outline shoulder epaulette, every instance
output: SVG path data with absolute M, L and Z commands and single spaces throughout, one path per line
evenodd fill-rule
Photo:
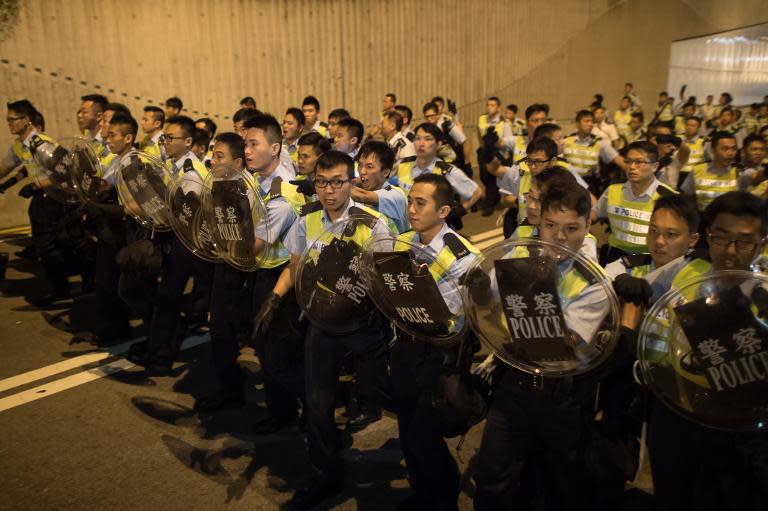
M 320 126 L 327 128 L 329 127 L 327 126 L 329 126 L 327 122 L 321 121 L 319 122 Z
M 417 158 L 415 155 L 413 156 L 406 157 L 400 160 L 401 165 L 402 163 L 415 162 Z
M 435 166 L 438 167 L 443 171 L 443 175 L 446 175 L 450 173 L 453 167 L 453 165 L 444 161 L 440 160 L 436 161 Z
M 277 176 L 272 181 L 269 194 L 270 199 L 278 198 L 282 196 L 282 182 L 283 182 L 281 177 Z
M 650 264 L 652 260 L 651 256 L 648 254 L 625 254 L 621 256 L 621 260 L 625 267 L 629 269 Z
M 378 220 L 378 218 L 369 212 L 357 206 L 352 206 L 349 210 L 350 216 L 355 215 L 353 216 L 357 217 L 355 223 L 361 223 L 368 226 L 369 228 L 373 228 Z
M 395 152 L 396 152 L 403 148 L 406 144 L 405 140 L 402 138 L 400 138 L 397 142 L 394 148 L 393 148 Z
M 194 165 L 191 158 L 188 158 L 184 161 L 183 165 L 183 169 L 184 173 L 192 171 L 194 171 Z
M 317 201 L 307 204 L 303 205 L 300 210 L 300 216 L 306 216 L 311 213 L 324 209 L 321 202 Z
M 458 260 L 470 254 L 471 253 L 468 247 L 459 239 L 457 235 L 451 232 L 447 232 L 443 237 L 444 244 L 449 248 L 456 258 Z
M 411 132 L 407 132 L 405 135 L 405 136 L 409 141 L 413 142 L 415 139 L 415 133 Z
M 392 189 L 392 185 L 391 184 L 387 184 L 382 188 L 387 191 L 388 191 Z
M 208 167 L 209 171 L 212 167 L 212 160 L 206 160 L 204 163 L 207 169 Z
M 672 196 L 677 195 L 677 192 L 673 189 L 663 183 L 659 183 L 661 184 L 657 187 L 657 193 L 662 197 L 668 197 Z
M 597 282 L 598 282 L 597 276 L 592 273 L 594 272 L 589 271 L 582 263 L 578 261 L 574 261 L 573 265 L 573 269 L 579 273 L 591 286 Z

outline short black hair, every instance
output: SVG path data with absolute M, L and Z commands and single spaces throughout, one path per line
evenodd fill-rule
M 659 94 L 659 96 L 666 96 L 668 97 L 669 95 L 667 91 L 661 91 Z
M 245 129 L 258 129 L 264 132 L 267 139 L 270 143 L 282 144 L 282 129 L 280 124 L 275 117 L 270 114 L 261 113 L 245 121 L 244 126 Z
M 330 150 L 319 157 L 316 163 L 315 172 L 332 169 L 338 166 L 344 166 L 347 171 L 347 175 L 350 180 L 354 179 L 355 175 L 355 169 L 354 162 L 350 156 L 340 151 L 334 150 Z
M 289 115 L 293 116 L 296 120 L 300 127 L 303 127 L 305 123 L 305 117 L 301 109 L 295 107 L 291 107 L 286 110 L 285 115 Z
M 393 103 L 396 103 L 397 101 L 397 97 L 395 93 L 390 93 L 392 92 L 385 94 L 385 97 L 389 98 Z
M 349 133 L 351 137 L 356 137 L 357 139 L 356 146 L 359 147 L 362 141 L 364 134 L 364 127 L 362 123 L 358 120 L 350 117 L 350 118 L 341 119 L 336 126 L 339 128 L 345 128 Z
M 81 96 L 81 101 L 85 102 L 88 101 L 92 102 L 98 109 L 101 113 L 106 109 L 109 102 L 106 96 L 99 94 L 89 94 L 87 95 Z
M 111 111 L 115 113 L 122 113 L 132 117 L 132 115 L 128 107 L 122 103 L 114 102 L 109 102 L 104 110 L 105 111 Z
M 413 113 L 409 106 L 403 105 L 395 105 L 395 110 L 403 116 L 404 120 L 407 119 L 409 124 L 411 122 L 413 118 Z
M 165 121 L 165 113 L 163 109 L 157 106 L 152 105 L 144 106 L 144 112 L 152 113 L 154 121 L 159 121 L 162 125 Z
M 583 118 L 588 117 L 592 118 L 594 121 L 594 115 L 592 111 L 586 109 L 582 109 L 577 112 L 575 120 L 577 122 L 581 121 Z
M 245 142 L 243 138 L 234 132 L 223 132 L 216 136 L 215 143 L 221 143 L 227 146 L 230 153 L 233 159 L 241 158 L 245 162 L 245 155 L 244 151 L 245 147 Z
M 233 116 L 233 122 L 237 123 L 241 121 L 246 121 L 262 113 L 256 109 L 247 107 L 237 110 Z
M 574 175 L 568 170 L 560 166 L 553 166 L 545 169 L 538 174 L 531 177 L 532 181 L 536 183 L 540 190 L 548 189 L 555 186 L 572 185 L 579 185 Z
M 639 120 L 642 123 L 644 123 L 644 114 L 641 112 L 634 112 L 631 114 L 631 118 L 635 118 Z
M 390 171 L 394 165 L 395 157 L 395 152 L 386 142 L 374 140 L 370 140 L 363 144 L 357 156 L 358 161 L 362 158 L 371 155 L 375 155 L 381 165 L 382 171 Z
M 434 124 L 428 122 L 424 122 L 416 127 L 415 131 L 413 132 L 417 134 L 420 130 L 425 132 L 428 134 L 433 136 L 438 143 L 442 143 L 444 140 L 443 132 L 439 127 Z
M 26 99 L 16 101 L 7 103 L 7 109 L 28 118 L 31 121 L 34 115 L 37 110 L 31 102 Z
M 239 104 L 243 107 L 247 107 L 255 109 L 257 108 L 256 102 L 254 98 L 250 96 L 245 96 L 240 100 Z
M 539 103 L 535 103 L 530 105 L 526 108 L 525 115 L 526 120 L 530 119 L 533 115 L 539 112 L 544 112 L 547 116 L 549 112 L 549 106 L 544 104 Z
M 516 115 L 518 112 L 518 106 L 515 104 L 508 104 L 505 108 L 515 113 Z
M 314 106 L 319 113 L 320 109 L 320 104 L 317 98 L 311 95 L 309 95 L 304 98 L 302 102 L 302 107 L 305 106 Z
M 426 112 L 430 110 L 434 110 L 435 112 L 439 112 L 440 110 L 439 106 L 433 101 L 432 101 L 425 103 L 422 109 L 422 113 L 426 115 Z
M 403 124 L 404 122 L 403 117 L 400 113 L 395 110 L 395 111 L 386 112 L 384 115 L 384 118 L 389 119 L 394 119 L 395 127 L 398 132 L 402 130 Z
M 626 155 L 629 150 L 635 150 L 640 151 L 646 153 L 652 164 L 659 160 L 659 154 L 658 147 L 653 143 L 649 141 L 642 140 L 633 142 L 626 146 L 626 148 L 621 152 Z
M 714 199 L 705 209 L 703 216 L 707 226 L 711 226 L 719 214 L 730 214 L 741 217 L 751 217 L 759 219 L 761 223 L 761 227 L 760 231 L 762 238 L 768 234 L 768 218 L 766 218 L 766 203 L 758 197 L 747 192 L 741 191 L 731 191 L 723 194 Z
M 200 118 L 195 121 L 195 123 L 203 123 L 204 127 L 203 129 L 209 133 L 209 138 L 213 138 L 217 130 L 217 124 L 211 119 L 207 117 L 203 117 L 205 118 Z
M 138 133 L 138 122 L 129 114 L 119 111 L 115 111 L 115 113 L 112 117 L 109 124 L 111 125 L 120 126 L 121 132 L 125 135 L 131 134 L 135 139 Z
M 435 103 L 442 103 L 444 106 L 445 102 L 445 101 L 443 97 L 439 96 L 434 96 L 430 101 L 430 102 Z
M 316 132 L 310 132 L 303 135 L 298 139 L 297 144 L 299 146 L 312 146 L 315 154 L 320 155 L 332 150 L 332 144 L 327 138 Z
M 530 154 L 536 151 L 542 151 L 545 153 L 548 160 L 558 157 L 558 147 L 556 142 L 547 136 L 541 136 L 543 137 L 534 138 L 527 146 L 526 153 Z
M 41 131 L 45 131 L 45 121 L 44 117 L 42 113 L 36 110 L 32 115 L 30 119 L 31 122 L 34 127 L 39 127 Z
M 542 212 L 552 209 L 563 209 L 575 211 L 580 216 L 588 220 L 592 209 L 590 196 L 588 190 L 577 184 L 569 184 L 571 185 L 553 186 L 548 187 L 547 192 L 543 198 L 541 208 Z
M 445 206 L 453 207 L 455 200 L 454 195 L 454 191 L 450 183 L 443 175 L 431 173 L 427 173 L 414 178 L 413 182 L 413 186 L 420 183 L 434 185 L 435 189 L 433 193 L 433 197 L 438 208 Z
M 659 197 L 654 204 L 653 213 L 659 210 L 664 209 L 669 210 L 682 219 L 687 223 L 689 234 L 693 234 L 698 232 L 700 221 L 700 216 L 695 201 L 692 197 L 680 194 Z
M 500 99 L 496 96 L 492 96 L 488 97 L 487 101 L 493 101 L 500 105 L 501 103 Z
M 729 132 L 723 131 L 715 131 L 711 136 L 710 142 L 713 149 L 717 148 L 720 141 L 727 139 L 731 139 L 735 140 L 736 139 L 735 135 Z
M 179 125 L 182 129 L 184 137 L 193 137 L 195 129 L 196 129 L 194 121 L 190 117 L 182 115 L 176 115 L 168 118 L 166 124 L 171 125 Z
M 724 92 L 720 95 L 723 96 L 724 96 L 726 100 L 726 105 L 730 104 L 733 100 L 733 96 L 729 93 L 728 92 Z
M 762 137 L 758 134 L 751 134 L 746 137 L 745 138 L 741 146 L 745 149 L 749 147 L 749 145 L 753 143 L 753 142 L 757 142 L 765 144 L 765 141 L 763 137 Z
M 177 109 L 179 111 L 181 111 L 183 107 L 183 103 L 181 99 L 179 97 L 173 96 L 175 97 L 168 98 L 165 102 L 165 106 L 166 106 Z
M 211 134 L 205 129 L 195 128 L 193 135 L 193 145 L 206 147 L 206 149 L 209 147 L 211 139 Z
M 544 123 L 539 126 L 534 130 L 533 137 L 535 139 L 541 137 L 547 137 L 552 138 L 557 131 L 562 131 L 562 129 L 559 125 L 552 123 Z
M 687 121 L 692 120 L 696 121 L 700 126 L 702 123 L 703 122 L 701 117 L 695 116 L 691 116 L 686 119 L 686 124 L 687 122 Z
M 351 115 L 346 109 L 342 108 L 336 108 L 331 111 L 328 115 L 328 119 L 335 119 L 339 120 L 351 117 Z

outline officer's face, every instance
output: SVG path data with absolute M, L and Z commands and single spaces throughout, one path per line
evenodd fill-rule
M 629 122 L 629 124 L 630 128 L 634 131 L 640 129 L 642 126 L 642 120 L 641 122 L 639 118 L 634 117 L 633 116 Z
M 767 152 L 765 142 L 761 140 L 757 140 L 752 142 L 744 148 L 744 157 L 745 163 L 751 166 L 759 165 L 766 157 Z
M 346 206 L 349 200 L 351 188 L 351 182 L 345 165 L 338 165 L 330 169 L 318 169 L 316 172 L 315 181 L 318 198 L 326 211 L 335 212 L 339 211 Z M 333 182 L 343 182 L 338 189 L 333 186 Z M 327 183 L 324 187 L 318 185 L 322 183 Z
M 383 110 L 385 111 L 392 110 L 390 109 L 394 108 L 395 104 L 391 97 L 389 96 L 384 96 L 383 103 L 382 102 Z
M 553 132 L 551 136 L 552 140 L 556 142 L 558 149 L 558 154 L 562 154 L 564 150 L 565 140 L 562 130 L 558 130 Z
M 409 220 L 414 231 L 419 232 L 426 232 L 437 225 L 442 223 L 450 212 L 450 207 L 445 205 L 438 208 L 434 196 L 436 185 L 429 183 L 415 183 L 408 194 L 407 202 L 407 212 Z
M 343 126 L 337 128 L 335 137 L 334 138 L 333 148 L 336 150 L 347 153 L 351 153 L 355 148 L 357 144 L 357 137 L 352 137 L 348 128 Z
M 144 112 L 140 122 L 141 128 L 144 133 L 149 134 L 153 132 L 161 127 L 159 121 L 155 121 L 153 112 Z
M 288 140 L 294 140 L 298 138 L 303 128 L 292 114 L 288 114 L 284 117 L 282 126 L 284 138 Z
M 166 105 L 164 108 L 165 114 L 166 119 L 170 118 L 170 117 L 178 115 L 180 113 L 180 109 L 178 109 L 174 107 Z
M 623 97 L 620 103 L 620 108 L 621 110 L 625 110 L 629 108 L 630 106 L 630 100 L 627 99 Z
M 31 123 L 28 117 L 17 112 L 9 110 L 7 115 L 7 119 L 9 130 L 12 135 L 21 135 Z
M 577 127 L 578 131 L 585 134 L 591 132 L 594 125 L 594 120 L 592 116 L 587 115 L 581 118 L 577 123 Z
M 532 134 L 538 126 L 544 124 L 546 117 L 546 112 L 540 111 L 532 114 L 526 121 L 528 133 Z
M 106 110 L 103 114 L 100 123 L 100 134 L 102 138 L 106 139 L 110 123 L 113 116 L 115 112 L 112 110 Z
M 92 131 L 98 128 L 104 112 L 99 111 L 97 106 L 91 101 L 83 101 L 77 113 L 77 122 L 80 130 L 88 130 Z
M 424 113 L 425 119 L 426 121 L 432 124 L 437 124 L 439 120 L 440 116 L 440 114 L 437 110 L 433 109 L 429 109 Z
M 234 132 L 236 133 L 243 138 L 245 138 L 245 130 L 246 132 L 244 125 L 245 121 L 241 120 L 240 121 L 234 122 L 233 125 Z
M 297 164 L 300 175 L 310 175 L 314 172 L 316 163 L 320 156 L 320 155 L 316 153 L 314 147 L 311 145 L 298 145 L 298 160 Z
M 693 105 L 687 104 L 683 109 L 683 115 L 685 118 L 689 118 L 694 115 L 695 111 L 695 107 Z
M 415 135 L 414 144 L 417 156 L 424 157 L 433 157 L 435 156 L 440 145 L 436 140 L 435 137 L 423 130 L 417 130 Z
M 279 154 L 280 144 L 270 144 L 263 130 L 256 128 L 251 128 L 246 130 L 245 135 L 245 146 L 246 166 L 249 171 L 254 172 L 258 172 L 266 169 Z
M 661 94 L 660 96 L 659 94 L 658 104 L 661 105 L 667 101 L 668 97 L 667 95 Z
M 692 138 L 696 136 L 700 129 L 700 123 L 695 119 L 687 119 L 686 124 L 685 133 L 688 138 Z
M 336 133 L 337 131 L 340 118 L 336 117 L 329 117 L 328 122 L 328 135 L 329 133 L 331 139 L 335 139 Z
M 555 158 L 548 159 L 545 151 L 537 150 L 527 154 L 527 164 L 532 175 L 537 175 L 547 168 L 556 164 Z
M 721 139 L 713 149 L 713 159 L 721 166 L 731 164 L 736 156 L 737 150 L 737 144 L 735 139 L 731 138 Z
M 688 224 L 686 220 L 670 209 L 659 209 L 652 214 L 647 237 L 647 246 L 653 261 L 657 268 L 662 266 L 679 257 L 686 255 L 695 245 L 698 240 L 698 233 L 690 233 Z
M 505 109 L 504 114 L 504 119 L 508 121 L 510 121 L 514 120 L 516 116 L 515 112 L 509 109 Z
M 376 154 L 372 153 L 359 159 L 358 166 L 359 176 L 360 174 L 359 184 L 364 190 L 373 191 L 381 189 L 389 175 L 389 169 L 383 170 L 381 164 Z
M 721 95 L 719 98 L 719 105 L 722 106 L 723 106 L 727 104 L 727 99 L 725 95 Z
M 636 149 L 628 150 L 625 160 L 627 180 L 631 183 L 644 183 L 652 181 L 655 171 L 658 166 L 658 162 L 652 162 L 650 157 L 645 151 L 641 151 Z
M 488 100 L 486 104 L 486 112 L 489 117 L 493 117 L 497 115 L 500 109 L 500 106 L 498 102 L 494 100 Z
M 316 108 L 312 105 L 302 105 L 302 111 L 305 117 L 305 124 L 310 128 L 314 126 L 317 121 L 318 117 L 318 112 Z
M 542 193 L 536 181 L 532 181 L 530 189 L 526 197 L 526 214 L 528 222 L 532 225 L 539 225 L 541 221 L 541 207 Z
M 220 166 L 233 167 L 237 169 L 243 169 L 243 162 L 241 158 L 233 158 L 229 147 L 227 144 L 220 142 L 216 142 L 213 148 L 212 161 L 212 167 Z
M 752 261 L 760 248 L 760 233 L 761 223 L 760 219 L 752 216 L 738 216 L 728 213 L 721 213 L 716 216 L 711 225 L 707 230 L 709 237 L 709 253 L 714 270 L 748 270 Z
M 112 125 L 108 125 L 107 131 L 104 137 L 112 154 L 122 154 L 127 149 L 129 149 L 133 141 L 133 136 L 123 134 L 120 126 Z
M 177 124 L 169 124 L 164 128 L 163 137 L 163 142 L 166 155 L 172 159 L 177 159 L 185 154 L 190 150 L 193 141 L 192 137 L 185 137 L 181 126 Z
M 718 121 L 721 127 L 722 126 L 726 126 L 732 123 L 733 121 L 733 117 L 730 111 L 723 111 L 720 115 Z
M 540 228 L 540 236 L 542 240 L 563 245 L 576 252 L 581 248 L 585 237 L 589 230 L 590 224 L 589 220 L 578 214 L 575 210 L 550 207 L 542 211 Z
M 388 140 L 397 133 L 396 124 L 394 118 L 385 117 L 381 122 L 382 129 L 382 133 Z
M 594 118 L 595 123 L 601 123 L 605 118 L 605 109 L 601 108 L 597 108 L 594 110 L 594 114 L 595 120 Z
M 671 154 L 675 150 L 674 145 L 670 143 L 666 143 L 662 144 L 658 143 L 656 136 L 655 136 L 650 140 L 655 144 L 656 144 L 659 152 L 659 156 L 662 157 Z M 656 127 L 655 135 L 671 135 L 672 133 L 670 129 L 666 127 Z

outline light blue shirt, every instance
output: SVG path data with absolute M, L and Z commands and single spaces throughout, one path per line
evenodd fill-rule
M 269 244 L 274 244 L 282 239 L 297 217 L 293 208 L 286 198 L 281 196 L 270 200 L 266 203 L 266 217 L 256 225 L 256 238 L 264 241 Z M 285 183 L 295 178 L 292 167 L 281 163 L 271 174 L 265 178 L 257 177 L 261 198 L 265 199 L 269 194 L 274 179 L 278 177 Z M 287 252 L 277 255 L 287 257 Z M 284 252 L 284 247 L 279 250 Z
M 478 188 L 478 185 L 473 181 L 462 171 L 453 165 L 451 171 L 444 175 L 453 188 L 456 194 L 460 196 L 462 200 L 468 200 Z M 439 159 L 435 158 L 422 169 L 415 163 L 412 169 L 412 177 L 415 178 L 423 174 L 433 173 L 434 166 Z M 401 186 L 406 192 L 410 191 L 410 186 L 403 184 Z
M 371 205 L 375 209 L 388 217 L 395 225 L 400 234 L 410 229 L 410 225 L 407 214 L 407 202 L 405 193 L 403 191 L 396 189 L 389 185 L 385 185 L 384 188 L 375 191 L 379 200 L 378 205 Z

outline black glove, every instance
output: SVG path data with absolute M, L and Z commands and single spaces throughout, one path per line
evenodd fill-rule
M 633 277 L 626 274 L 621 274 L 614 280 L 613 285 L 616 294 L 625 302 L 630 302 L 636 305 L 646 307 L 649 303 L 652 296 L 652 290 L 650 285 L 645 279 Z
M 33 183 L 28 183 L 28 184 L 21 188 L 18 193 L 19 196 L 25 198 L 30 198 L 37 190 L 37 186 Z
M 0 185 L 0 194 L 4 194 L 8 189 L 17 183 L 17 181 L 15 178 L 11 178 Z
M 313 181 L 310 179 L 306 179 L 302 180 L 292 180 L 288 183 L 295 185 L 299 192 L 307 196 L 311 196 L 315 194 L 316 190 Z
M 283 297 L 280 296 L 274 293 L 272 292 L 262 304 L 254 319 L 252 339 L 258 338 L 259 334 L 267 331 L 277 309 Z
M 478 268 L 475 268 L 465 274 L 461 283 L 465 286 L 475 302 L 479 305 L 483 306 L 489 304 L 492 298 L 491 285 L 490 277 L 485 272 Z

